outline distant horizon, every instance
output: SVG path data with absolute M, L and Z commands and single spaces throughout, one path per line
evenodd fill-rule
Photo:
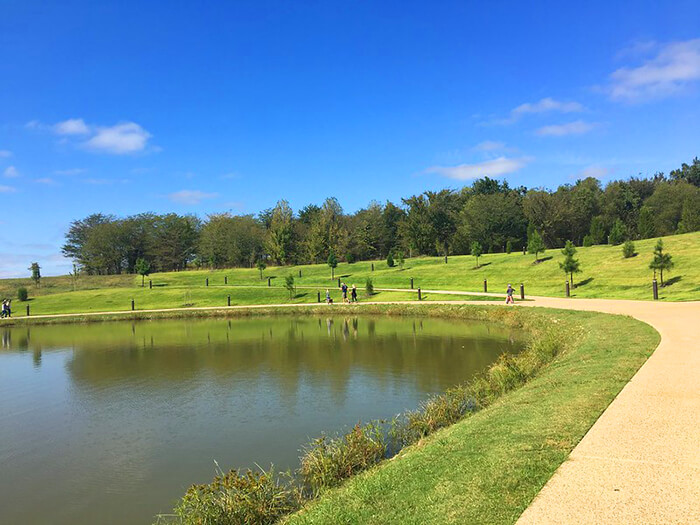
M 648 0 L 634 5 L 595 2 L 586 6 L 472 5 L 463 2 L 411 3 L 392 1 L 302 5 L 277 1 L 199 6 L 134 2 L 26 2 L 4 3 L 0 20 L 0 100 L 4 101 L 0 127 L 0 277 L 25 276 L 30 262 L 39 260 L 45 275 L 65 274 L 72 264 L 59 253 L 69 222 L 99 212 L 122 217 L 142 212 L 206 215 L 221 212 L 256 214 L 285 198 L 295 210 L 334 195 L 351 214 L 372 201 L 400 203 L 401 198 L 431 190 L 460 188 L 485 175 L 515 186 L 550 189 L 591 176 L 603 182 L 671 172 L 700 154 L 700 31 L 688 21 L 700 19 L 700 3 L 685 0 L 668 7 Z

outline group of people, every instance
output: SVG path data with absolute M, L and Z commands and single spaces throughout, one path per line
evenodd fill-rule
M 342 297 L 343 303 L 354 303 L 358 301 L 357 296 L 357 289 L 354 283 L 350 289 L 347 284 L 343 282 L 340 287 L 342 293 Z M 330 294 L 329 288 L 326 291 L 326 304 L 333 304 L 333 300 Z M 350 291 L 350 298 L 348 298 L 348 291 Z
M 2 302 L 2 308 L 0 314 L 0 318 L 7 318 L 11 317 L 11 299 L 3 299 Z

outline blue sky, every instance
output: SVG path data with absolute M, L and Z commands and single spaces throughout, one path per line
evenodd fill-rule
M 347 211 L 356 211 L 372 199 L 393 201 L 428 189 L 457 188 L 484 174 L 506 180 L 512 185 L 555 187 L 590 174 L 605 180 L 670 170 L 700 153 L 700 2 L 590 2 L 562 7 L 560 2 L 116 2 L 0 0 L 0 277 L 28 275 L 28 264 L 38 260 L 46 274 L 64 273 L 70 267 L 59 252 L 69 222 L 95 212 L 123 215 L 147 211 L 206 214 L 214 212 L 254 213 L 285 197 L 295 209 L 335 195 Z

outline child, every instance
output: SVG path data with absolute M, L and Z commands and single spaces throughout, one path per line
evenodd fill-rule
M 327 289 L 326 292 L 326 300 L 327 304 L 333 304 L 333 301 L 330 295 L 329 289 Z
M 514 304 L 514 300 L 513 295 L 514 291 L 510 283 L 509 282 L 507 289 L 507 293 L 506 304 Z

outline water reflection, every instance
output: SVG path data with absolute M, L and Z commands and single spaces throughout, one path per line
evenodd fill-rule
M 499 326 L 436 319 L 340 317 L 257 317 L 244 319 L 130 322 L 0 328 L 0 495 L 0 523 L 148 523 L 153 514 L 167 510 L 189 483 L 208 481 L 212 475 L 212 460 L 216 459 L 223 468 L 274 463 L 281 468 L 296 466 L 299 446 L 323 431 L 339 430 L 359 420 L 387 417 L 416 405 L 430 393 L 440 391 L 471 376 L 491 363 L 502 352 L 519 350 L 519 334 Z

